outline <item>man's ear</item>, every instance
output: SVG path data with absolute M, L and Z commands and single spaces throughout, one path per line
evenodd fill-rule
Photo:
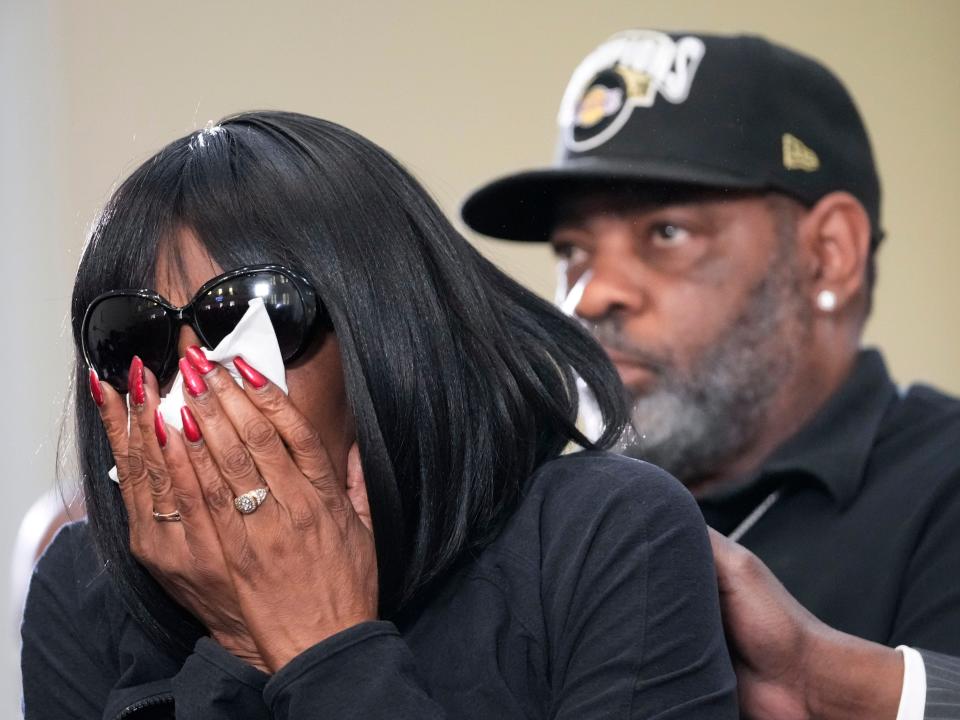
M 347 465 L 347 475 L 346 490 L 353 509 L 370 532 L 373 532 L 369 501 L 358 446 L 355 441 L 348 452 Z
M 798 226 L 798 231 L 811 272 L 809 278 L 810 300 L 821 312 L 829 313 L 842 311 L 860 300 L 866 290 L 867 270 L 871 240 L 870 220 L 862 204 L 850 193 L 838 191 L 827 194 L 805 213 Z

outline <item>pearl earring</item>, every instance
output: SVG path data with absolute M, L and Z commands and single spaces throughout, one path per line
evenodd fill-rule
M 818 308 L 825 312 L 832 312 L 837 307 L 837 296 L 833 291 L 824 289 L 818 293 L 816 301 Z

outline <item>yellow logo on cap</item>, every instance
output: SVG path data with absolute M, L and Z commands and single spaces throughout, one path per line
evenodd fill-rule
M 816 153 L 795 136 L 789 133 L 783 133 L 782 140 L 783 166 L 788 170 L 799 170 L 810 172 L 818 170 L 820 166 L 820 162 Z
M 653 105 L 657 87 L 650 73 L 632 69 L 624 65 L 618 64 L 614 69 L 623 79 L 626 86 L 628 98 L 632 99 L 637 105 L 649 107 Z
M 589 128 L 595 126 L 607 117 L 615 114 L 623 107 L 623 91 L 618 88 L 608 88 L 601 85 L 594 85 L 585 95 L 577 110 L 576 123 L 578 127 Z

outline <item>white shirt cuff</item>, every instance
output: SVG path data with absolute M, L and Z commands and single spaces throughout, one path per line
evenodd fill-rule
M 901 645 L 895 649 L 903 655 L 904 665 L 904 671 L 902 691 L 896 720 L 923 720 L 924 716 L 927 689 L 926 684 L 926 672 L 922 656 L 918 651 L 910 647 Z

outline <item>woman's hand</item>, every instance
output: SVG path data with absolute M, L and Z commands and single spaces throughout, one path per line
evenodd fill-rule
M 131 552 L 170 595 L 199 619 L 218 642 L 236 656 L 263 670 L 267 670 L 254 641 L 246 629 L 213 521 L 200 497 L 179 495 L 171 480 L 177 476 L 180 486 L 195 487 L 197 482 L 183 443 L 176 432 L 167 429 L 158 417 L 159 392 L 155 378 L 136 357 L 130 369 L 129 421 L 124 399 L 109 385 L 91 380 L 99 390 L 98 406 L 117 466 L 121 492 L 128 516 Z M 168 516 L 179 511 L 182 522 L 157 520 L 153 512 Z M 166 447 L 161 451 L 160 439 L 166 441 Z
M 170 469 L 173 491 L 180 514 L 199 515 L 201 505 L 213 521 L 246 628 L 268 668 L 274 672 L 306 649 L 343 629 L 377 617 L 378 598 L 376 553 L 357 446 L 350 448 L 346 478 L 338 477 L 317 432 L 277 387 L 241 360 L 236 363 L 246 380 L 242 389 L 221 366 L 207 362 L 197 348 L 189 352 L 194 364 L 180 361 L 188 394 L 183 441 L 172 430 L 165 451 L 168 460 L 182 448 L 189 458 L 193 472 Z M 264 487 L 270 490 L 260 507 L 246 515 L 233 505 L 236 496 Z

